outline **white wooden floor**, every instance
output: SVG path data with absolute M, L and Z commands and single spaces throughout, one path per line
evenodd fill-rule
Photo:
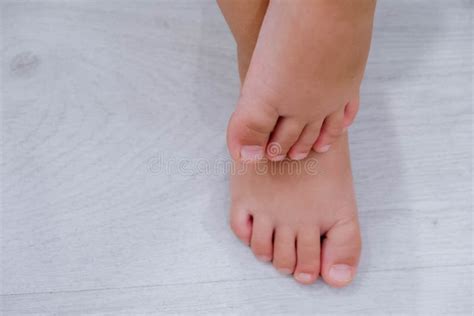
M 227 180 L 224 172 L 203 173 L 203 161 L 213 162 L 227 158 L 224 131 L 238 93 L 234 44 L 214 1 L 88 1 L 11 1 L 1 1 L 2 75 L 1 254 L 1 310 L 5 315 L 52 314 L 56 315 L 169 313 L 240 314 L 471 314 L 473 310 L 472 135 L 472 23 L 473 1 L 453 0 L 379 0 L 373 46 L 363 88 L 361 113 L 352 131 L 352 150 L 364 245 L 359 275 L 354 284 L 346 289 L 332 289 L 321 282 L 309 287 L 301 286 L 254 259 L 250 251 L 235 239 L 227 226 Z M 185 161 L 186 169 L 179 173 L 178 161 Z

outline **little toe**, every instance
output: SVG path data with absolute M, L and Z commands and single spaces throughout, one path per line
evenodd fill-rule
M 227 137 L 227 142 L 231 156 L 235 160 L 254 161 L 264 159 L 266 146 L 271 133 L 273 130 L 278 119 L 278 114 L 269 106 L 262 104 L 248 104 L 256 101 L 248 102 L 242 97 L 235 112 L 231 116 L 228 126 Z
M 244 244 L 249 245 L 252 232 L 252 219 L 250 214 L 246 211 L 242 209 L 236 208 L 231 210 L 230 219 L 230 225 L 234 233 Z
M 345 128 L 349 127 L 353 122 L 354 121 L 359 108 L 360 101 L 359 95 L 358 95 L 346 105 L 344 111 L 344 122 L 343 124 Z
M 280 118 L 278 121 L 274 131 L 273 132 L 269 143 L 266 150 L 268 159 L 275 161 L 280 161 L 286 158 L 287 154 L 290 149 L 297 141 L 305 125 L 304 123 L 292 118 Z
M 320 237 L 318 229 L 305 229 L 307 230 L 300 231 L 297 236 L 297 262 L 294 276 L 297 281 L 304 284 L 311 284 L 318 278 L 320 270 Z
M 354 278 L 358 263 L 361 249 L 361 241 L 359 224 L 356 216 L 346 220 L 340 221 L 331 228 L 326 234 L 322 247 L 322 258 L 321 262 L 322 268 L 322 276 L 326 283 L 334 287 L 342 287 L 348 285 Z
M 284 227 L 278 227 L 275 231 L 274 241 L 273 264 L 275 268 L 279 271 L 284 274 L 292 274 L 294 270 L 296 261 L 296 245 L 295 243 L 296 237 L 294 233 L 290 228 Z
M 330 148 L 331 144 L 339 137 L 344 133 L 344 107 L 336 112 L 328 116 L 324 121 L 321 132 L 318 138 L 313 147 L 316 152 L 322 153 L 327 152 Z
M 289 151 L 288 156 L 293 160 L 301 160 L 307 157 L 319 135 L 322 123 L 320 121 L 316 123 L 312 123 L 305 126 L 299 138 Z
M 257 258 L 262 261 L 267 262 L 271 261 L 273 256 L 273 224 L 267 220 L 257 216 L 253 218 L 253 223 L 251 240 L 250 245 L 252 250 Z

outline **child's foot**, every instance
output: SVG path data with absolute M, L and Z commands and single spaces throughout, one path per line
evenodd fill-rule
M 307 159 L 300 161 L 261 162 L 256 164 L 236 162 L 237 166 L 231 177 L 231 194 L 232 198 L 230 220 L 233 231 L 244 243 L 249 245 L 256 256 L 263 261 L 273 262 L 274 267 L 285 274 L 294 274 L 295 279 L 304 284 L 314 283 L 320 273 L 327 283 L 336 287 L 346 286 L 355 276 L 360 253 L 361 241 L 351 173 L 347 136 L 344 135 L 333 143 L 333 150 L 323 155 L 312 153 Z M 247 172 L 239 173 L 245 166 Z M 320 235 L 325 237 L 320 241 Z
M 316 1 L 298 0 L 272 0 L 267 9 L 237 107 L 230 121 L 228 131 L 228 146 L 234 160 L 257 160 L 267 156 L 270 160 L 278 161 L 288 157 L 295 160 L 304 159 L 312 149 L 318 152 L 326 152 L 334 141 L 340 136 L 353 120 L 358 109 L 359 87 L 362 79 L 370 44 L 374 8 L 375 0 L 353 1 L 327 0 Z M 281 150 L 277 156 L 271 154 L 267 146 L 272 143 L 278 143 Z M 237 42 L 246 42 L 236 36 Z
M 293 169 L 284 171 L 288 161 L 274 162 L 266 166 L 282 167 L 281 172 L 262 174 L 262 164 L 257 164 L 258 169 L 252 169 L 249 163 L 246 174 L 233 174 L 231 178 L 231 193 L 232 197 L 231 216 L 231 226 L 238 237 L 245 243 L 251 245 L 254 253 L 264 260 L 272 260 L 274 265 L 284 273 L 294 273 L 296 279 L 303 283 L 313 283 L 320 273 L 327 282 L 334 286 L 343 286 L 348 284 L 355 274 L 360 252 L 360 236 L 351 175 L 347 139 L 344 132 L 343 138 L 337 140 L 332 151 L 323 156 L 313 153 L 305 161 L 291 162 Z M 228 0 L 217 0 L 238 44 L 239 70 L 242 82 L 246 77 L 249 64 L 262 20 L 267 8 L 268 0 L 252 1 Z M 237 161 L 237 171 L 244 165 Z M 321 246 L 320 235 L 326 235 Z M 301 172 L 308 172 L 297 174 L 298 166 L 302 167 Z M 318 165 L 314 165 L 314 158 L 318 158 Z

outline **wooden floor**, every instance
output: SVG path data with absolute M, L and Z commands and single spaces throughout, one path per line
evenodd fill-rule
M 345 289 L 331 289 L 322 282 L 306 287 L 278 274 L 271 266 L 256 261 L 248 250 L 229 231 L 227 178 L 221 167 L 226 164 L 225 127 L 238 93 L 234 44 L 214 1 L 171 1 L 1 1 L 2 76 L 1 253 L 1 310 L 5 315 L 164 314 L 375 314 L 471 314 L 473 310 L 472 107 L 472 0 L 379 0 L 374 40 L 362 94 L 362 109 L 350 136 L 364 246 L 360 271 L 354 284 Z

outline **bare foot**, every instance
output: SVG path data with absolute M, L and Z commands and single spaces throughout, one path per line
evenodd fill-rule
M 320 273 L 327 283 L 336 287 L 346 286 L 355 276 L 360 253 L 361 240 L 352 180 L 347 139 L 345 135 L 334 143 L 333 150 L 324 155 L 313 153 L 306 159 L 299 161 L 261 162 L 256 164 L 239 162 L 231 177 L 231 226 L 234 232 L 245 244 L 249 245 L 256 256 L 263 261 L 272 261 L 275 268 L 285 274 L 294 274 L 296 280 L 305 284 L 313 283 Z M 239 174 L 238 170 L 246 170 Z M 323 236 L 322 243 L 319 236 Z
M 237 160 L 235 170 L 231 177 L 231 226 L 236 235 L 246 244 L 250 245 L 255 254 L 263 261 L 272 261 L 274 266 L 283 273 L 288 274 L 294 273 L 296 279 L 305 285 L 314 282 L 320 273 L 329 285 L 340 287 L 346 285 L 354 278 L 360 253 L 360 235 L 350 167 L 347 133 L 343 133 L 343 137 L 336 140 L 331 151 L 324 155 L 312 153 L 302 161 L 261 162 L 256 164 L 245 164 Z M 269 0 L 242 1 L 238 0 L 217 0 L 237 42 L 241 81 L 245 80 L 248 68 L 259 31 Z M 246 173 L 238 173 L 245 167 Z M 276 157 L 282 148 L 277 148 Z M 324 236 L 321 248 L 321 240 L 320 236 Z
M 237 107 L 230 121 L 228 131 L 228 146 L 233 159 L 256 160 L 261 159 L 266 155 L 268 159 L 278 161 L 288 157 L 295 160 L 304 159 L 312 149 L 318 152 L 327 152 L 330 146 L 345 130 L 352 122 L 358 109 L 359 89 L 363 75 L 370 45 L 375 0 L 352 1 L 338 0 L 271 0 L 267 9 L 250 63 Z M 278 156 L 272 156 L 268 149 L 268 145 L 275 142 L 283 148 Z M 248 43 L 253 47 L 254 43 L 240 39 L 236 36 L 239 46 L 247 46 L 238 42 Z M 234 34 L 247 34 L 234 27 Z

